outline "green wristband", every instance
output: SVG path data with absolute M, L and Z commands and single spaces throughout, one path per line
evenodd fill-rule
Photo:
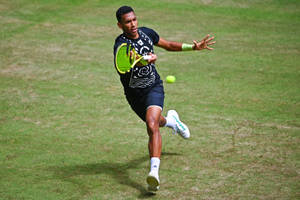
M 193 50 L 193 45 L 191 44 L 182 43 L 182 51 L 189 51 Z

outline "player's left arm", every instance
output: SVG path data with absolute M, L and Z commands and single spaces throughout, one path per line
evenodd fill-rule
M 198 50 L 202 50 L 206 49 L 209 50 L 213 50 L 213 48 L 209 47 L 217 42 L 211 40 L 215 39 L 214 38 L 214 36 L 210 36 L 209 33 L 207 36 L 203 38 L 200 42 L 198 42 L 195 40 L 194 39 L 193 44 L 189 44 L 171 41 L 166 40 L 162 38 L 161 37 L 156 45 L 162 48 L 163 48 L 168 51 L 179 51 Z

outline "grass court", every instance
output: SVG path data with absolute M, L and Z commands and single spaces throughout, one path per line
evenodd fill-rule
M 0 199 L 7 200 L 41 200 L 164 199 L 188 200 L 196 199 L 300 199 L 300 55 L 300 2 L 296 0 L 149 0 L 142 1 L 134 0 L 0 0 Z M 213 51 L 189 52 L 168 52 L 155 47 L 158 58 L 156 66 L 163 80 L 168 75 L 175 75 L 177 80 L 174 84 L 164 84 L 166 96 L 164 113 L 170 109 L 176 109 L 191 131 L 190 141 L 171 134 L 171 129 L 161 129 L 163 140 L 163 152 L 160 169 L 161 189 L 156 195 L 149 195 L 146 191 L 146 178 L 149 167 L 147 144 L 148 138 L 144 124 L 131 110 L 125 99 L 119 78 L 114 68 L 112 51 L 114 40 L 121 32 L 116 25 L 115 12 L 122 4 L 134 7 L 140 25 L 155 29 L 165 39 L 189 43 L 201 39 L 208 33 L 214 35 L 217 42 Z

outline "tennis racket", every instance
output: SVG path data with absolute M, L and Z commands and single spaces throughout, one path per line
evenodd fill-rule
M 152 57 L 149 55 L 143 56 L 138 54 L 133 47 L 133 46 L 127 43 L 123 43 L 118 47 L 115 58 L 115 63 L 116 67 L 119 72 L 119 73 L 124 74 L 127 72 L 129 72 L 131 68 L 133 68 L 139 61 L 143 66 L 148 64 L 147 60 L 148 60 Z

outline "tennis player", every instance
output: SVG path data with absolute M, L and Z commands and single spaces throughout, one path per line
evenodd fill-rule
M 146 65 L 139 63 L 127 73 L 123 74 L 119 73 L 121 82 L 124 88 L 124 92 L 127 100 L 132 109 L 146 124 L 149 139 L 148 146 L 150 158 L 150 171 L 147 177 L 148 189 L 150 191 L 158 191 L 160 182 L 159 179 L 159 170 L 162 145 L 162 138 L 159 129 L 161 127 L 168 127 L 181 136 L 186 139 L 190 137 L 190 132 L 187 126 L 180 120 L 176 110 L 169 110 L 166 117 L 162 116 L 162 112 L 164 104 L 164 92 L 163 83 L 155 67 L 155 62 L 158 58 L 154 53 L 153 45 L 157 46 L 169 51 L 181 51 L 204 50 L 204 49 L 211 50 L 213 49 L 209 46 L 214 44 L 213 37 L 207 36 L 199 42 L 193 41 L 193 44 L 190 44 L 168 41 L 162 38 L 152 29 L 144 27 L 138 27 L 138 21 L 134 11 L 130 6 L 122 6 L 116 11 L 117 23 L 118 27 L 124 32 L 115 39 L 114 50 L 114 56 L 116 56 L 116 49 L 123 43 L 127 43 L 134 47 L 137 53 L 141 55 L 151 55 L 151 57 Z

